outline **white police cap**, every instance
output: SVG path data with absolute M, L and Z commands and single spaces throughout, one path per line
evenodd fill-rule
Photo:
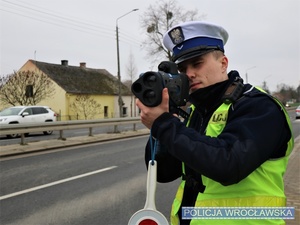
M 177 64 L 191 58 L 202 55 L 214 50 L 219 50 L 224 52 L 224 46 L 228 39 L 228 34 L 226 30 L 220 26 L 214 24 L 201 21 L 191 21 L 189 22 L 185 22 L 176 26 L 172 28 L 164 35 L 163 39 L 163 43 L 166 48 L 173 53 L 172 60 Z

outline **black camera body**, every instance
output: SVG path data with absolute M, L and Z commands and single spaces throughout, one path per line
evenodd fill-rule
M 177 69 L 177 65 L 173 62 L 167 61 L 163 61 L 158 67 L 159 71 L 157 72 L 149 71 L 141 74 L 139 78 L 132 84 L 131 89 L 133 94 L 145 105 L 149 107 L 154 107 L 160 104 L 162 100 L 162 91 L 165 86 L 168 90 L 169 96 L 169 108 L 170 112 L 177 113 L 181 106 L 185 106 L 188 101 L 189 93 L 189 81 L 187 75 L 178 73 Z

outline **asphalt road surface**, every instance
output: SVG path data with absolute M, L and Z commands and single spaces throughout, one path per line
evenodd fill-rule
M 16 157 L 8 159 L 4 159 L 0 161 L 1 176 L 0 181 L 1 185 L 0 192 L 0 224 L 36 225 L 53 224 L 66 225 L 64 224 L 114 225 L 127 224 L 132 214 L 144 207 L 146 194 L 146 170 L 144 160 L 144 147 L 148 137 L 139 137 L 130 139 L 88 145 L 84 146 L 62 149 L 55 151 Z M 156 206 L 168 219 L 172 201 L 178 185 L 179 180 L 166 184 L 158 184 L 156 195 Z
M 63 225 L 67 224 L 114 225 L 127 224 L 132 214 L 144 207 L 146 194 L 146 170 L 144 162 L 144 147 L 148 137 L 135 138 L 68 148 L 45 152 L 0 159 L 0 225 L 12 224 L 17 225 Z M 166 184 L 158 184 L 156 195 L 156 207 L 168 218 L 171 206 L 179 181 L 179 180 Z M 300 136 L 300 120 L 295 120 L 291 112 L 294 137 Z

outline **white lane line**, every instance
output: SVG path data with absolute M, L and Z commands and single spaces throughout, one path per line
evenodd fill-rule
M 6 199 L 20 195 L 38 190 L 46 188 L 52 186 L 67 182 L 78 179 L 84 177 L 92 175 L 106 171 L 111 170 L 117 167 L 118 166 L 113 166 L 109 167 L 98 170 L 72 177 L 60 180 L 43 185 L 37 186 L 32 188 L 26 189 L 22 191 L 17 192 L 6 195 L 0 197 L 0 200 L 2 200 Z

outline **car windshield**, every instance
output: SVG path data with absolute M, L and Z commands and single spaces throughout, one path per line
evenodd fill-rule
M 18 115 L 18 113 L 23 109 L 21 108 L 7 108 L 0 112 L 0 116 L 7 116 Z

